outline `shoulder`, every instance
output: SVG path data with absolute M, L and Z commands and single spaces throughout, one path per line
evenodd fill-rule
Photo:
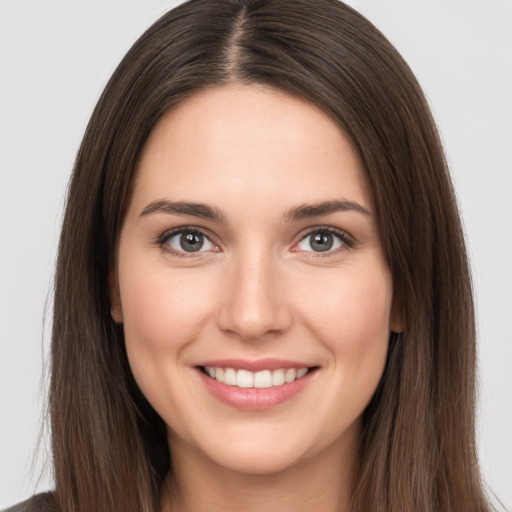
M 4 510 L 1 512 L 59 512 L 54 502 L 53 493 L 41 493 L 43 494 L 38 494 L 27 500 L 14 506 Z

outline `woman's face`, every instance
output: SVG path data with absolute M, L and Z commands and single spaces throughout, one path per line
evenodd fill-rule
M 134 191 L 120 235 L 117 275 L 110 282 L 115 321 L 123 322 L 129 363 L 140 389 L 168 426 L 171 452 L 199 457 L 236 471 L 259 473 L 278 471 L 315 458 L 353 450 L 358 438 L 361 415 L 377 387 L 385 364 L 390 330 L 400 330 L 400 319 L 392 315 L 393 283 L 381 246 L 370 188 L 358 157 L 336 123 L 314 106 L 280 92 L 257 86 L 232 85 L 200 92 L 166 114 L 152 132 L 141 156 Z

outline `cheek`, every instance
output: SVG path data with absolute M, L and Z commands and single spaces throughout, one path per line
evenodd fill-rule
M 136 382 L 146 398 L 167 423 L 187 423 L 187 408 L 179 406 L 183 393 L 189 386 L 190 371 L 186 361 L 187 348 L 199 338 L 209 318 L 214 290 L 206 286 L 203 276 L 196 275 L 192 272 L 182 273 L 170 270 L 159 262 L 153 264 L 147 260 L 140 264 L 132 257 L 119 262 L 119 279 L 124 325 L 125 342 L 129 364 Z
M 345 375 L 351 374 L 357 380 L 362 371 L 365 375 L 374 374 L 379 381 L 386 359 L 390 330 L 390 317 L 392 301 L 392 282 L 389 270 L 383 265 L 364 265 L 341 270 L 325 282 L 317 281 L 314 287 L 309 287 L 309 291 L 303 290 L 304 316 L 310 330 L 314 331 L 317 337 L 326 347 L 337 366 L 343 366 Z
M 390 329 L 389 324 L 391 304 L 391 294 L 384 282 L 380 282 L 360 283 L 354 287 L 353 293 L 347 288 L 348 295 L 343 302 L 343 313 L 339 316 L 337 321 L 333 318 L 338 331 L 341 335 L 336 345 L 337 349 L 342 351 L 347 350 L 347 356 L 352 353 L 355 358 L 363 358 L 368 352 L 370 356 L 374 350 L 377 356 L 387 349 Z M 342 340 L 347 340 L 344 344 Z
M 325 381 L 321 395 L 314 398 L 314 406 L 319 422 L 318 429 L 326 443 L 332 442 L 350 430 L 352 425 L 356 425 L 379 385 L 386 363 L 390 331 L 389 323 L 392 298 L 392 282 L 390 273 L 384 264 L 369 265 L 365 260 L 364 264 L 341 267 L 328 275 L 318 273 L 305 287 L 303 281 L 299 290 L 302 307 L 302 316 L 307 330 L 324 349 Z
M 387 269 L 370 272 L 365 269 L 354 268 L 340 271 L 338 275 L 327 277 L 325 283 L 316 281 L 315 286 L 303 291 L 302 295 L 307 302 L 308 315 L 311 319 L 316 318 L 317 323 L 321 323 L 326 333 L 334 336 L 355 334 L 359 331 L 363 332 L 374 328 L 389 331 L 392 299 L 392 284 L 390 274 Z
M 185 273 L 173 272 L 156 265 L 152 268 L 145 265 L 128 265 L 129 272 L 122 273 L 122 267 L 120 271 L 121 295 L 126 345 L 131 361 L 135 362 L 135 357 L 146 357 L 158 362 L 159 354 L 174 353 L 176 358 L 187 343 L 199 337 L 207 318 L 207 312 L 211 309 L 212 291 L 206 287 L 201 276 L 193 276 L 189 271 L 185 279 Z M 137 270 L 141 267 L 147 269 L 142 272 Z

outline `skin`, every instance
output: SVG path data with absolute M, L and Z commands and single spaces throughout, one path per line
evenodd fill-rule
M 331 118 L 309 103 L 266 87 L 234 85 L 199 92 L 163 116 L 150 135 L 139 162 L 133 195 L 121 230 L 117 271 L 111 278 L 111 297 L 114 320 L 123 323 L 130 366 L 141 390 L 166 423 L 174 468 L 162 491 L 162 510 L 213 511 L 348 510 L 362 413 L 379 383 L 385 364 L 390 330 L 401 331 L 401 319 L 394 312 L 392 279 L 381 245 L 371 192 L 363 167 L 345 135 Z M 251 361 L 268 357 L 297 361 L 318 368 L 302 391 L 274 408 L 248 412 L 222 403 L 207 390 L 196 367 L 200 361 L 233 358 Z M 223 212 L 224 221 L 161 211 L 147 212 L 148 205 L 161 201 L 204 203 Z M 351 201 L 368 211 L 337 211 L 300 219 L 290 219 L 285 213 L 298 206 L 327 201 Z M 165 236 L 171 229 L 192 226 L 208 235 L 200 252 L 186 253 L 179 244 L 180 235 Z M 310 237 L 327 226 L 340 233 L 333 236 L 334 249 L 323 252 L 313 250 Z

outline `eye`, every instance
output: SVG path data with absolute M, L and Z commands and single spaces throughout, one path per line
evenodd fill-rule
M 203 233 L 197 229 L 183 228 L 163 235 L 159 241 L 159 244 L 177 254 L 182 255 L 210 251 L 215 251 L 219 248 Z
M 329 253 L 336 252 L 344 247 L 351 247 L 353 244 L 346 233 L 335 231 L 331 228 L 321 228 L 312 231 L 302 238 L 295 248 L 300 251 L 320 253 Z

